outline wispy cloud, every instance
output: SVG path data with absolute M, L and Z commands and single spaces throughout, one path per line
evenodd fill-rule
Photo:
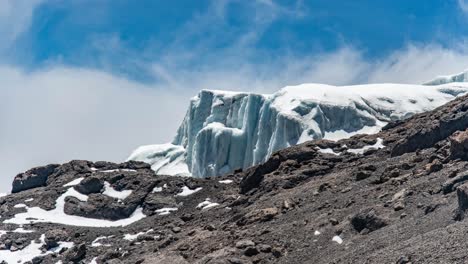
M 0 35 L 2 39 L 0 43 L 0 49 L 5 49 L 14 42 L 19 35 L 29 28 L 34 9 L 41 4 L 45 0 L 0 0 Z

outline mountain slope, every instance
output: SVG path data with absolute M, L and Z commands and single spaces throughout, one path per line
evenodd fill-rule
M 414 114 L 434 109 L 468 90 L 468 83 L 434 86 L 387 84 L 379 84 L 336 87 L 327 85 L 309 84 L 286 87 L 271 95 L 204 90 L 196 97 L 192 99 L 184 120 L 171 144 L 153 145 L 140 147 L 130 155 L 129 160 L 143 161 L 149 163 L 158 174 L 204 177 L 221 175 L 258 164 L 265 161 L 275 151 L 310 140 L 323 138 L 336 140 L 360 133 L 376 133 L 389 121 L 404 119 Z
M 154 177 L 154 173 L 147 164 L 136 162 L 120 164 L 80 161 L 37 168 L 17 176 L 13 184 L 15 193 L 0 199 L 0 230 L 5 230 L 0 238 L 2 245 L 0 257 L 12 264 L 39 255 L 34 261 L 46 264 L 59 262 L 92 263 L 408 263 L 464 263 L 468 261 L 466 233 L 468 223 L 465 219 L 468 201 L 468 96 L 464 96 L 432 111 L 416 115 L 404 121 L 391 122 L 375 135 L 359 135 L 336 142 L 325 140 L 311 141 L 275 152 L 266 162 L 243 171 L 218 178 L 200 179 L 189 177 Z M 40 216 L 30 214 L 40 211 Z M 64 223 L 65 216 L 71 220 Z

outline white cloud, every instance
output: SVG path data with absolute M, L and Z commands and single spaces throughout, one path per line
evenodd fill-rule
M 0 108 L 0 158 L 3 162 L 0 167 L 0 177 L 4 183 L 0 188 L 4 191 L 9 188 L 9 183 L 14 175 L 33 166 L 56 162 L 63 162 L 74 159 L 123 161 L 136 146 L 153 142 L 170 140 L 185 112 L 185 106 L 193 92 L 189 90 L 167 92 L 157 87 L 143 85 L 100 72 L 82 69 L 59 67 L 39 72 L 27 73 L 11 67 L 0 67 L 0 97 L 2 101 Z
M 46 0 L 0 0 L 0 36 L 2 36 L 2 40 L 0 46 L 1 49 L 7 48 L 20 34 L 27 30 L 31 22 L 32 17 L 34 9 Z

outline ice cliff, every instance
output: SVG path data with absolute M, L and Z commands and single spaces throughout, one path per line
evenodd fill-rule
M 413 114 L 433 109 L 468 91 L 468 83 L 457 83 L 431 86 L 392 84 L 382 84 L 347 86 L 341 87 L 317 84 L 307 84 L 286 87 L 273 94 L 262 94 L 208 90 L 203 90 L 195 97 L 191 99 L 188 111 L 171 144 L 144 146 L 137 148 L 128 159 L 150 163 L 157 174 L 180 175 L 199 177 L 205 177 L 225 174 L 235 170 L 248 167 L 265 161 L 274 151 L 309 140 L 323 138 L 335 140 L 361 133 L 377 133 L 388 121 L 406 118 Z
M 457 74 L 444 76 L 439 76 L 436 78 L 424 84 L 427 85 L 438 85 L 451 83 L 460 82 L 468 82 L 468 69 L 463 72 Z

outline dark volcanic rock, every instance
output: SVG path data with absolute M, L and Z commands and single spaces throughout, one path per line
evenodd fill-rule
M 18 175 L 14 178 L 12 189 L 12 193 L 15 193 L 34 188 L 39 187 L 45 186 L 48 178 L 51 174 L 55 172 L 55 169 L 60 165 L 51 164 L 46 166 L 34 168 Z
M 100 193 L 104 185 L 102 180 L 96 177 L 88 177 L 84 179 L 74 188 L 78 191 L 83 194 Z
M 366 229 L 370 231 L 374 231 L 383 227 L 387 225 L 387 222 L 383 219 L 377 216 L 374 209 L 373 208 L 370 208 L 362 210 L 351 218 L 350 222 L 353 227 L 356 231 L 360 232 Z

